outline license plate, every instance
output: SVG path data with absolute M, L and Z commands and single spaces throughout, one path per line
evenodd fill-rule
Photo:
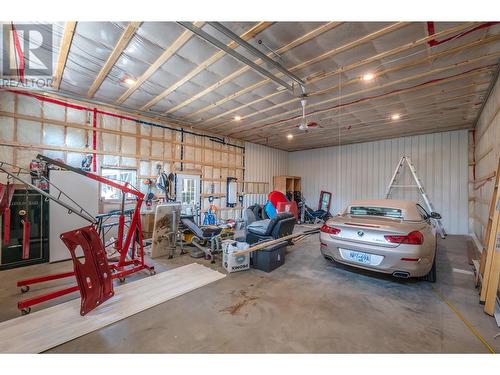
M 355 262 L 363 264 L 370 264 L 371 262 L 371 255 L 366 253 L 354 251 L 351 250 L 349 253 L 349 259 Z

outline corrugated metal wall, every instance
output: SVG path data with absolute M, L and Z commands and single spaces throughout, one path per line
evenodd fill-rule
M 245 208 L 246 206 L 256 203 L 263 204 L 267 201 L 267 195 L 273 186 L 273 176 L 280 175 L 286 175 L 288 172 L 288 152 L 248 142 L 245 142 L 245 181 L 264 182 L 268 182 L 267 189 L 269 190 L 262 194 L 250 194 L 245 196 L 244 203 Z
M 473 198 L 471 212 L 472 230 L 475 234 L 480 242 L 484 244 L 484 233 L 488 219 L 489 207 L 492 197 L 493 188 L 495 177 L 485 180 L 482 179 L 496 171 L 500 153 L 500 78 L 496 83 L 494 88 L 482 112 L 477 125 L 475 133 L 475 174 L 476 182 L 470 184 L 470 191 Z
M 288 152 L 248 142 L 245 142 L 245 181 L 251 181 L 268 182 L 272 188 L 273 176 L 278 175 L 286 175 L 288 170 Z
M 372 142 L 294 152 L 289 153 L 289 175 L 302 176 L 302 190 L 309 206 L 317 208 L 320 190 L 333 192 L 332 213 L 338 213 L 351 199 L 364 199 L 383 198 L 388 183 L 401 156 L 410 156 L 437 212 L 442 213 L 445 229 L 451 234 L 468 234 L 468 192 L 467 188 L 468 170 L 468 162 L 467 158 L 468 142 L 467 130 L 422 135 Z M 392 197 L 406 199 L 419 199 L 416 190 L 404 188 Z M 402 181 L 409 182 L 409 174 L 405 172 Z

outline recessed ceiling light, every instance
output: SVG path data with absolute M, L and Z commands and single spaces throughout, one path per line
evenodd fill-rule
M 136 83 L 137 82 L 133 79 L 129 77 L 128 77 L 124 79 L 124 82 L 129 85 L 132 85 Z
M 289 139 L 293 139 L 293 134 L 288 134 L 287 137 Z
M 370 81 L 374 79 L 375 77 L 376 76 L 372 73 L 367 73 L 363 75 L 362 78 L 363 81 Z
M 400 114 L 396 113 L 397 114 L 393 114 L 391 117 L 392 120 L 399 120 L 401 116 Z
M 236 121 L 240 121 L 241 120 L 241 116 L 237 115 L 234 117 L 235 122 Z

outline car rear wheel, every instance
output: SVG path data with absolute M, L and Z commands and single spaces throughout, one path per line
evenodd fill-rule
M 435 283 L 437 278 L 436 265 L 436 260 L 437 254 L 435 254 L 434 260 L 432 266 L 432 267 L 428 274 L 423 277 L 422 280 L 430 282 Z

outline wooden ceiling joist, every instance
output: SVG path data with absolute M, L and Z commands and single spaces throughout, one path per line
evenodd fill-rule
M 77 23 L 77 22 L 72 21 L 65 23 L 63 34 L 61 40 L 57 62 L 56 69 L 52 86 L 54 89 L 59 90 L 62 79 L 66 65 L 67 60 L 71 46 Z
M 384 111 L 388 113 L 393 113 L 392 109 L 405 108 L 406 105 L 418 102 L 418 104 L 427 108 L 433 108 L 446 103 L 453 102 L 457 100 L 469 98 L 469 101 L 478 98 L 485 93 L 485 89 L 451 97 L 442 97 L 450 92 L 468 90 L 472 89 L 476 90 L 481 84 L 474 83 L 457 89 L 446 91 L 442 91 L 438 93 L 433 92 L 411 98 L 373 106 L 363 107 L 357 110 L 340 112 L 333 116 L 328 116 L 319 120 L 323 129 L 314 130 L 315 135 L 323 133 L 328 136 L 327 132 L 333 129 L 338 130 L 338 121 L 344 121 L 343 118 L 353 116 L 367 112 L 380 111 Z M 287 133 L 294 132 L 298 129 L 296 124 L 291 124 L 278 130 L 272 130 L 274 136 L 284 135 Z M 370 123 L 378 120 L 366 119 L 366 115 L 363 119 L 363 122 Z M 257 139 L 260 135 L 250 136 L 247 140 Z M 482 81 L 482 85 L 488 84 L 488 81 Z M 335 127 L 330 127 L 329 124 L 337 124 Z M 411 116 L 419 112 L 412 111 Z M 266 133 L 261 133 L 261 135 Z M 422 99 L 431 99 L 425 100 Z
M 89 89 L 87 93 L 87 98 L 92 98 L 95 94 L 110 71 L 135 34 L 141 23 L 142 22 L 130 22 L 125 29 L 122 34 L 105 63 L 96 77 L 94 81 Z
M 324 33 L 333 29 L 341 25 L 343 22 L 329 22 L 307 33 L 284 46 L 278 49 L 276 53 L 280 55 L 313 39 Z M 272 81 L 268 79 L 256 83 L 237 92 L 227 96 L 220 100 L 186 115 L 182 118 L 189 119 L 199 114 L 221 105 L 255 89 Z M 267 56 L 272 57 L 271 52 Z M 282 73 L 276 75 L 281 77 Z M 248 69 L 244 68 L 246 72 Z
M 314 103 L 308 106 L 308 109 L 315 108 L 319 106 L 336 102 L 340 100 L 344 100 L 350 97 L 367 93 L 371 91 L 382 89 L 399 84 L 425 77 L 438 74 L 449 70 L 454 69 L 480 62 L 484 60 L 493 59 L 500 56 L 500 51 L 488 54 L 442 67 L 386 83 L 386 84 L 370 87 L 331 98 Z M 240 137 L 244 133 L 255 130 L 257 126 L 259 131 L 268 126 L 269 125 L 258 126 L 263 123 L 267 123 L 276 118 L 283 116 L 291 115 L 300 111 L 300 107 L 296 109 L 290 110 L 285 112 L 270 116 L 264 119 L 256 121 L 245 126 L 245 130 L 240 129 L 227 135 L 230 136 L 237 133 Z M 323 113 L 332 109 L 329 108 L 321 110 L 315 111 L 315 114 Z M 282 122 L 294 121 L 296 119 L 287 119 Z M 395 93 L 400 93 L 400 90 Z
M 448 123 L 444 126 L 438 125 L 434 122 L 430 122 L 429 124 L 425 124 L 423 127 L 416 130 L 410 128 L 406 129 L 401 129 L 396 133 L 392 131 L 377 132 L 377 133 L 366 137 L 346 138 L 339 141 L 330 139 L 323 142 L 310 144 L 311 145 L 298 145 L 295 147 L 287 148 L 288 151 L 297 151 L 306 150 L 350 144 L 369 142 L 375 141 L 388 140 L 395 138 L 399 138 L 407 136 L 411 136 L 443 132 L 464 129 L 469 129 L 472 127 L 467 124 L 465 125 L 461 123 Z M 281 149 L 283 145 L 280 147 L 275 147 Z
M 441 98 L 444 93 L 433 93 L 422 95 L 412 99 L 396 101 L 373 107 L 363 108 L 355 111 L 339 113 L 339 115 L 326 118 L 320 120 L 322 128 L 311 130 L 314 135 L 319 135 L 326 136 L 336 134 L 330 132 L 337 132 L 339 128 L 339 121 L 346 121 L 340 124 L 340 129 L 358 126 L 360 123 L 346 122 L 350 120 L 342 120 L 344 117 L 353 116 L 360 113 L 367 112 L 379 111 L 389 107 L 396 108 L 420 101 L 418 104 L 425 108 L 423 111 L 412 111 L 410 116 L 405 116 L 397 123 L 409 121 L 419 115 L 433 111 L 437 111 L 441 110 L 443 105 L 449 104 L 458 105 L 455 101 L 460 101 L 459 105 L 473 104 L 473 100 L 484 94 L 487 91 L 483 90 L 451 97 Z M 356 120 L 368 126 L 376 125 L 380 123 L 394 123 L 392 120 L 388 121 L 387 117 L 383 118 L 379 116 L 373 119 L 368 119 L 364 116 L 362 120 Z M 273 130 L 272 136 L 277 138 L 288 133 L 297 133 L 297 125 L 290 125 L 278 130 Z M 247 138 L 248 141 L 256 140 L 263 136 L 262 134 Z M 476 84 L 468 85 L 468 89 L 477 87 Z M 422 101 L 422 99 L 431 99 L 431 101 Z M 463 107 L 464 111 L 470 107 Z M 392 113 L 388 109 L 386 113 Z M 463 87 L 459 89 L 463 92 Z M 451 89 L 447 94 L 452 91 Z
M 414 42 L 406 44 L 388 51 L 383 52 L 365 59 L 339 68 L 334 71 L 326 73 L 316 72 L 305 78 L 306 83 L 315 83 L 331 77 L 354 69 L 372 62 L 377 61 L 413 48 L 417 46 L 428 42 L 431 38 L 427 37 Z M 205 127 L 209 126 L 210 122 L 219 118 L 224 117 L 231 113 L 242 109 L 246 107 L 268 99 L 281 93 L 276 92 L 250 102 L 215 116 L 204 121 L 201 127 Z M 479 45 L 497 40 L 493 35 L 494 39 L 486 38 L 466 44 L 466 47 L 460 46 L 446 52 L 447 54 L 456 52 Z M 439 37 L 462 30 L 471 26 L 468 24 L 459 26 L 459 28 L 455 27 L 441 32 Z M 210 126 L 211 130 L 226 126 L 233 126 L 232 122 L 226 122 Z M 269 108 L 269 110 L 284 105 L 289 104 L 297 100 L 293 99 L 275 105 Z M 401 69 L 423 62 L 425 58 L 404 65 L 400 65 Z M 429 62 L 434 58 L 444 55 L 440 53 L 430 58 Z M 392 70 L 382 72 L 377 72 L 378 76 L 387 73 Z M 352 83 L 359 82 L 361 78 L 351 80 Z M 242 120 L 256 114 L 256 113 L 242 117 Z M 315 95 L 312 92 L 309 96 Z M 338 85 L 332 88 L 338 88 Z
M 374 102 L 379 100 L 388 98 L 398 94 L 406 94 L 427 89 L 433 87 L 458 81 L 475 76 L 483 75 L 487 72 L 492 72 L 492 68 L 486 69 L 483 68 L 460 76 L 455 76 L 445 79 L 442 81 L 432 82 L 428 84 L 407 89 L 395 93 L 391 93 L 384 96 L 372 99 L 369 101 Z M 443 93 L 450 92 L 471 87 L 482 85 L 488 81 L 484 80 L 483 81 L 475 82 L 469 85 L 452 90 L 441 90 L 437 93 L 433 92 L 418 96 L 411 99 L 400 100 L 399 103 L 403 104 L 411 102 L 415 100 L 437 96 Z M 336 112 L 338 113 L 334 116 L 339 119 L 344 116 L 348 116 L 351 114 L 345 111 L 345 109 L 355 106 L 362 106 L 365 102 L 355 102 L 347 104 L 343 107 L 337 108 L 326 112 Z M 357 111 L 351 113 L 356 113 L 364 111 L 377 110 L 390 106 L 399 104 L 397 102 L 393 102 L 386 104 L 382 104 L 366 109 L 363 108 Z M 254 133 L 252 137 L 263 136 L 263 137 L 272 135 L 266 134 L 264 130 Z M 293 129 L 297 126 L 295 122 L 294 124 L 287 126 L 288 130 Z M 268 126 L 269 130 L 273 129 L 271 134 L 276 134 L 276 130 L 272 126 Z M 244 136 L 245 141 L 250 139 Z M 287 129 L 280 125 L 280 128 Z
M 166 97 L 200 73 L 208 67 L 216 62 L 226 54 L 224 51 L 218 51 L 200 64 L 194 69 L 178 81 L 173 84 L 151 100 L 140 109 L 143 110 L 147 110 L 156 104 L 162 99 Z M 260 22 L 239 36 L 246 41 L 252 38 L 270 26 L 273 22 Z M 239 45 L 233 41 L 226 45 L 229 48 L 234 49 Z
M 471 42 L 465 45 L 453 48 L 449 50 L 442 51 L 433 55 L 424 57 L 411 62 L 394 67 L 378 72 L 377 75 L 381 76 L 386 74 L 395 72 L 422 64 L 444 56 L 459 52 L 466 49 L 500 40 L 500 35 L 493 35 L 493 36 Z M 279 103 L 262 110 L 253 113 L 243 117 L 242 120 L 265 112 L 271 110 L 296 102 L 296 100 L 290 100 L 285 102 Z M 320 96 L 339 90 L 340 85 L 335 85 L 335 86 L 316 91 L 310 94 L 309 97 Z M 343 90 L 348 86 L 358 83 L 362 83 L 362 78 L 358 77 L 341 84 Z M 379 88 L 383 86 L 376 86 Z
M 354 136 L 357 135 L 370 135 L 382 130 L 386 129 L 388 125 L 392 126 L 396 124 L 399 126 L 407 125 L 413 127 L 417 124 L 427 121 L 434 121 L 439 124 L 443 119 L 451 120 L 452 119 L 462 120 L 465 124 L 466 121 L 471 127 L 470 121 L 467 120 L 464 107 L 459 108 L 436 110 L 429 110 L 422 112 L 415 112 L 410 116 L 397 121 L 397 123 L 388 118 L 372 122 L 355 124 L 348 126 L 343 125 L 339 128 L 329 128 L 327 132 L 323 129 L 307 131 L 309 132 L 295 133 L 294 139 L 300 139 L 303 144 L 307 141 L 316 142 L 327 138 L 334 139 L 340 137 L 342 138 L 348 135 Z M 285 137 L 273 137 L 274 141 L 268 144 L 277 145 L 287 141 Z M 468 104 L 463 101 L 456 104 Z M 480 109 L 476 108 L 475 113 Z
M 116 100 L 115 104 L 121 104 L 131 95 L 150 77 L 175 53 L 194 35 L 188 30 L 184 30 L 178 38 L 166 49 L 164 51 L 153 64 L 150 65 L 146 70 L 136 81 L 133 85 L 129 88 Z M 194 25 L 198 27 L 202 27 L 205 22 L 195 22 Z
M 210 86 L 204 90 L 196 94 L 192 97 L 165 112 L 165 114 L 170 114 L 188 105 L 207 94 L 213 91 L 219 87 L 234 80 L 234 79 L 251 69 L 249 66 L 245 66 Z M 314 29 L 313 31 L 302 36 L 277 50 L 276 53 L 281 54 L 304 43 L 309 40 L 310 40 L 319 35 L 319 31 L 314 32 Z M 322 26 L 319 28 L 322 33 L 340 25 L 340 22 L 331 22 L 326 26 Z M 262 59 L 257 59 L 252 62 L 259 65 L 263 63 Z M 275 77 L 282 77 L 283 73 L 278 73 Z M 266 56 L 270 57 L 273 55 L 270 51 Z

